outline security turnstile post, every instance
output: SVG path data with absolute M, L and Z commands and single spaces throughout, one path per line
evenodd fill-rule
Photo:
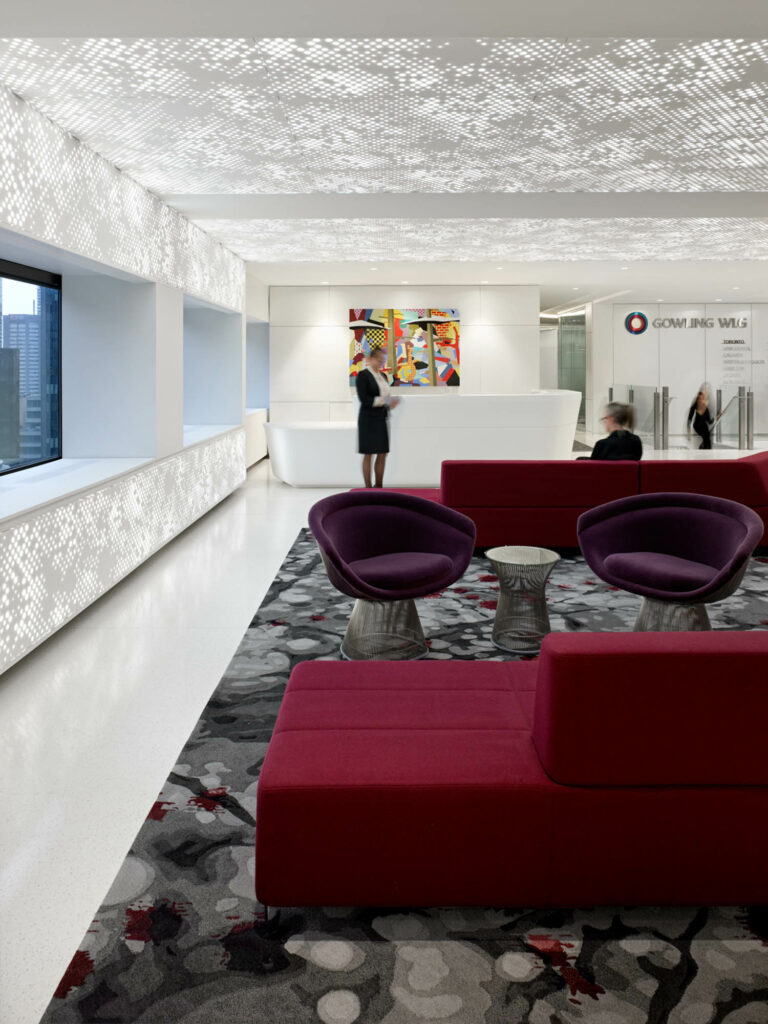
M 662 387 L 661 412 L 661 436 L 662 450 L 667 450 L 669 446 L 669 389 L 666 385 Z
M 653 444 L 654 450 L 660 450 L 661 442 L 661 397 L 659 391 L 655 389 L 653 397 Z
M 750 450 L 754 449 L 754 392 L 750 389 L 747 393 L 746 399 L 747 413 L 747 448 Z
M 720 417 L 722 413 L 722 389 L 718 388 L 716 391 L 716 418 L 715 439 L 719 444 L 722 440 L 722 426 Z
M 743 452 L 746 446 L 746 388 L 741 384 L 738 390 L 738 443 L 739 451 Z

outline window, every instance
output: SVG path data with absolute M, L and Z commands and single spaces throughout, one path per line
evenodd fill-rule
M 61 280 L 58 275 L 0 260 L 0 475 L 61 458 Z

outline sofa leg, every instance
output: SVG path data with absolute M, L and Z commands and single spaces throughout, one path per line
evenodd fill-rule
M 412 599 L 382 602 L 362 599 L 356 601 L 341 647 L 341 653 L 347 660 L 412 660 L 424 657 L 429 652 L 415 604 Z
M 706 631 L 712 628 L 705 604 L 681 604 L 648 598 L 644 598 L 634 627 L 634 631 Z

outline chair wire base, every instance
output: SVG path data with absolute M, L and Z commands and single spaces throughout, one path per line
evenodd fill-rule
M 428 649 L 414 600 L 410 599 L 387 602 L 369 601 L 358 597 L 353 609 L 341 647 L 341 653 L 347 660 L 413 660 L 425 657 Z
M 642 604 L 633 631 L 706 631 L 712 628 L 705 604 L 688 604 L 671 602 L 645 597 Z

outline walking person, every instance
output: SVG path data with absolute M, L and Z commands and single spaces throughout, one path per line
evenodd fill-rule
M 701 439 L 699 450 L 712 450 L 711 432 L 715 419 L 709 409 L 709 398 L 707 386 L 703 384 L 689 410 L 687 420 L 687 437 L 691 439 L 691 428 Z
M 360 406 L 358 418 L 358 450 L 363 455 L 362 468 L 365 487 L 382 488 L 387 455 L 389 451 L 389 410 L 396 407 L 400 400 L 392 395 L 389 383 L 383 370 L 387 355 L 382 348 L 376 348 L 369 354 L 367 367 L 358 373 L 356 380 L 356 388 Z M 372 482 L 372 463 L 374 476 Z

